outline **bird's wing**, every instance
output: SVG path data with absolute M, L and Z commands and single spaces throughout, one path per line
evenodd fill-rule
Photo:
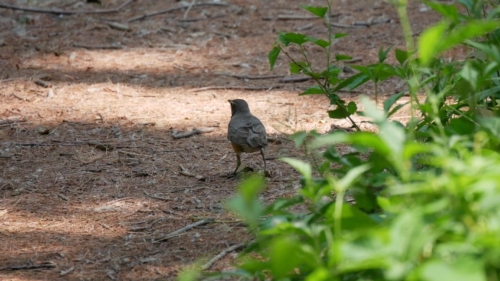
M 250 133 L 247 139 L 247 143 L 251 145 L 253 147 L 263 147 L 267 145 L 267 134 L 265 128 L 261 122 L 257 118 L 258 122 L 254 122 L 252 123 Z
M 231 142 L 242 145 L 246 144 L 251 147 L 256 148 L 262 147 L 267 145 L 267 137 L 266 133 L 265 128 L 260 121 L 256 122 L 255 120 L 250 119 L 240 123 L 236 122 L 228 126 L 228 137 Z

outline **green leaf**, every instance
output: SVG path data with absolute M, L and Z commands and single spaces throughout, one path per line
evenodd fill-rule
M 286 236 L 284 237 L 279 237 L 273 240 L 271 246 L 270 256 L 271 268 L 273 279 L 280 280 L 285 277 L 297 266 L 302 263 L 302 262 L 299 256 L 300 252 L 300 247 L 301 243 L 295 239 L 292 238 L 292 236 Z
M 409 101 L 406 102 L 402 104 L 399 104 L 396 106 L 391 110 L 387 113 L 388 118 L 390 117 L 397 112 L 397 111 L 405 106 L 411 102 Z
M 341 190 L 345 190 L 353 185 L 353 183 L 361 177 L 361 175 L 370 169 L 370 165 L 369 164 L 365 164 L 360 166 L 350 169 L 348 173 L 342 178 L 338 181 L 338 185 Z
M 411 54 L 411 52 L 405 51 L 398 49 L 395 50 L 395 55 L 398 62 L 402 65 L 407 61 Z
M 474 3 L 476 3 L 476 1 L 474 0 L 458 0 L 458 2 L 465 6 L 469 11 L 473 10 Z
M 269 53 L 268 56 L 268 60 L 270 65 L 270 69 L 271 71 L 274 69 L 275 63 L 281 51 L 281 49 L 279 46 L 275 46 Z
M 378 54 L 379 63 L 383 63 L 386 60 L 387 56 L 387 55 L 394 45 L 389 46 L 385 51 L 382 46 L 381 49 L 380 47 Z
M 484 272 L 484 265 L 478 257 L 468 256 L 460 256 L 450 262 L 442 259 L 434 259 L 427 262 L 423 265 L 419 271 L 421 272 L 421 280 L 428 281 L 453 280 L 456 281 L 486 281 L 487 279 Z
M 300 45 L 301 45 L 306 42 L 307 42 L 306 37 L 306 35 L 298 33 L 286 33 L 285 32 L 284 37 L 288 42 L 293 43 Z
M 351 135 L 348 140 L 351 144 L 367 148 L 371 148 L 380 154 L 386 156 L 390 154 L 391 152 L 390 148 L 388 147 L 386 143 L 382 141 L 381 137 L 370 132 L 359 132 L 361 133 L 356 133 Z
M 463 78 L 467 81 L 468 81 L 470 85 L 472 90 L 475 91 L 477 88 L 478 80 L 479 76 L 479 72 L 474 68 L 473 67 L 470 62 L 466 62 L 459 74 Z
M 365 96 L 361 97 L 361 102 L 364 108 L 364 112 L 363 110 L 364 115 L 370 118 L 376 123 L 381 123 L 387 120 L 386 114 L 382 111 L 378 109 L 373 101 L 369 98 Z
M 337 106 L 337 108 L 333 110 L 329 110 L 328 113 L 329 117 L 333 119 L 342 119 L 347 117 L 351 115 L 347 110 L 339 106 Z
M 456 6 L 454 5 L 441 4 L 441 3 L 430 1 L 426 1 L 425 4 L 435 11 L 439 13 L 445 17 L 453 22 L 458 23 L 459 21 L 459 13 Z
M 448 26 L 447 22 L 441 22 L 429 28 L 424 31 L 421 35 L 418 41 L 418 45 L 419 57 L 421 63 L 426 67 L 436 55 L 440 52 L 440 48 L 438 46 L 443 39 L 444 34 Z
M 264 187 L 264 181 L 262 177 L 258 176 L 252 176 L 252 177 L 245 179 L 241 185 L 238 189 L 238 194 L 234 198 L 230 199 L 227 205 L 229 209 L 236 213 L 238 215 L 247 223 L 254 229 L 257 227 L 259 218 L 261 216 L 264 209 L 261 204 L 257 197 Z
M 348 34 L 340 33 L 338 33 L 334 35 L 334 38 L 337 39 L 348 36 Z
M 327 94 L 322 88 L 316 85 L 308 88 L 303 92 L 300 94 L 299 95 L 299 96 L 306 95 L 325 94 Z
M 390 65 L 384 63 L 380 63 L 369 67 L 371 68 L 372 75 L 371 79 L 377 81 L 383 81 L 391 77 L 396 75 L 396 71 L 394 67 Z
M 377 224 L 371 217 L 359 210 L 356 206 L 352 206 L 348 204 L 344 203 L 342 205 L 341 220 L 342 230 L 368 230 L 376 226 Z M 334 217 L 334 211 L 336 204 L 332 204 L 328 209 L 325 215 L 328 221 L 333 221 Z
M 383 107 L 384 111 L 386 114 L 389 113 L 390 108 L 402 97 L 406 94 L 404 92 L 400 92 L 402 93 L 395 94 L 390 97 L 391 98 L 386 99 L 383 103 Z
M 346 108 L 350 115 L 354 114 L 357 110 L 357 106 L 355 102 L 351 101 L 352 102 L 349 102 Z
M 305 70 L 306 70 L 307 66 L 308 65 L 304 62 L 290 62 L 289 65 L 289 69 L 292 74 L 296 74 L 300 73 Z
M 500 140 L 500 118 L 496 117 L 492 117 L 486 118 L 482 117 L 484 118 L 479 118 L 479 121 L 481 125 L 485 128 L 494 136 L 498 139 Z
M 352 58 L 351 56 L 339 54 L 337 54 L 336 53 L 335 58 L 337 61 L 347 60 L 351 60 Z
M 312 170 L 311 165 L 307 163 L 297 159 L 289 158 L 281 158 L 282 161 L 288 164 L 298 171 L 306 180 L 306 182 L 311 180 L 312 178 Z
M 475 130 L 475 125 L 470 119 L 463 116 L 459 118 L 453 118 L 450 122 L 445 128 L 445 131 L 449 133 L 451 135 L 472 135 Z
M 279 41 L 277 42 L 279 42 L 285 46 L 289 46 L 290 45 L 290 41 L 287 39 L 286 38 L 286 33 L 284 32 L 280 32 L 280 33 L 277 40 Z
M 330 44 L 329 42 L 322 39 L 318 39 L 314 37 L 306 36 L 304 39 L 309 42 L 311 42 L 323 48 L 330 46 Z
M 331 277 L 328 269 L 323 267 L 319 267 L 319 268 L 314 269 L 314 271 L 308 275 L 307 276 L 305 280 L 306 281 L 325 281 L 332 280 L 332 275 Z
M 337 91 L 347 87 L 349 91 L 350 90 L 353 90 L 358 87 L 369 81 L 369 77 L 366 74 L 362 73 L 358 73 L 346 79 L 337 85 L 338 86 L 334 88 L 334 91 Z
M 452 29 L 448 33 L 446 32 L 449 26 L 447 22 L 443 21 L 424 31 L 420 37 L 418 42 L 419 50 L 419 57 L 423 66 L 427 66 L 437 55 L 459 44 L 464 42 L 468 39 L 472 39 L 497 29 L 500 24 L 498 21 L 487 21 L 471 20 L 465 24 Z
M 301 146 L 305 141 L 308 135 L 307 132 L 303 131 L 299 131 L 289 136 L 289 139 L 294 141 L 297 147 Z
M 321 18 L 323 18 L 328 10 L 328 8 L 327 7 L 315 6 L 301 5 L 302 8 Z
M 180 273 L 177 280 L 182 281 L 195 281 L 200 279 L 200 269 L 195 267 L 191 268 L 188 268 L 180 272 Z
M 398 157 L 392 160 L 398 159 L 400 155 L 401 156 L 403 148 L 404 143 L 406 139 L 404 129 L 392 122 L 387 120 L 387 116 L 384 111 L 379 110 L 376 106 L 370 99 L 366 97 L 361 97 L 361 103 L 365 110 L 364 109 L 365 116 L 370 117 L 379 127 L 379 136 L 383 139 L 387 146 L 387 147 L 391 148 L 391 155 Z

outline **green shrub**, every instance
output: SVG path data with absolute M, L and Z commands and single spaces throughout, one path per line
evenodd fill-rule
M 237 196 L 229 202 L 230 208 L 244 219 L 255 237 L 234 271 L 214 274 L 215 278 L 228 275 L 250 280 L 488 280 L 500 280 L 500 156 L 498 152 L 500 142 L 499 93 L 500 52 L 498 48 L 499 27 L 497 2 L 458 0 L 467 13 L 462 14 L 456 6 L 430 1 L 424 3 L 444 16 L 442 21 L 424 31 L 418 39 L 418 49 L 414 50 L 405 1 L 392 0 L 398 11 L 407 43 L 407 50 L 394 50 L 398 65 L 384 63 L 391 48 L 379 50 L 379 63 L 367 66 L 352 66 L 359 72 L 348 78 L 339 78 L 338 61 L 349 57 L 345 55 L 330 55 L 331 42 L 342 34 L 330 35 L 328 41 L 294 33 L 281 33 L 269 56 L 271 69 L 281 52 L 290 59 L 290 71 L 311 76 L 318 83 L 301 94 L 325 94 L 337 109 L 327 113 L 333 118 L 349 118 L 354 114 L 361 114 L 369 118 L 378 128 L 378 132 L 337 132 L 321 136 L 315 133 L 300 132 L 292 136 L 296 143 L 322 152 L 321 163 L 314 165 L 294 159 L 282 159 L 301 173 L 302 187 L 294 198 L 280 198 L 268 206 L 256 199 L 264 183 L 258 178 L 251 178 L 243 183 Z M 406 82 L 411 98 L 412 120 L 405 125 L 388 118 L 402 107 L 395 102 L 404 94 L 397 94 L 384 101 L 382 110 L 366 97 L 360 100 L 365 111 L 359 113 L 357 104 L 344 102 L 337 92 L 342 89 L 353 89 L 371 80 L 375 85 L 391 76 Z M 328 63 L 324 71 L 314 71 L 303 48 L 303 44 L 316 44 L 324 49 Z M 476 55 L 463 61 L 446 61 L 439 58 L 444 52 L 459 45 L 464 45 Z M 327 21 L 330 4 L 326 7 L 303 6 L 306 10 Z M 294 43 L 302 50 L 303 60 L 293 59 L 285 49 Z M 339 154 L 336 145 L 351 145 L 353 153 Z M 305 206 L 308 212 L 297 212 L 297 206 Z M 426 96 L 425 101 L 419 102 L 418 94 Z M 346 197 L 355 199 L 350 204 Z M 332 64 L 330 57 L 336 58 Z

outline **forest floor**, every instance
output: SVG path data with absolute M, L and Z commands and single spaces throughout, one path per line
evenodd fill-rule
M 324 96 L 297 96 L 300 92 L 312 85 L 312 81 L 285 83 L 281 79 L 290 77 L 286 57 L 279 57 L 275 71 L 270 72 L 267 55 L 280 31 L 300 32 L 320 38 L 326 37 L 327 29 L 321 20 L 312 18 L 299 5 L 324 5 L 324 1 L 315 0 L 237 0 L 209 2 L 195 1 L 191 8 L 184 7 L 192 1 L 152 1 L 102 0 L 102 5 L 70 0 L 4 0 L 5 4 L 42 10 L 89 11 L 122 8 L 110 13 L 66 14 L 0 9 L 0 250 L 0 280 L 173 280 L 181 270 L 196 262 L 204 263 L 228 247 L 250 240 L 250 235 L 236 217 L 225 209 L 225 201 L 235 194 L 240 179 L 226 177 L 236 166 L 236 158 L 226 137 L 230 111 L 228 99 L 242 98 L 248 101 L 253 114 L 260 118 L 275 141 L 266 149 L 271 175 L 261 196 L 267 202 L 279 197 L 293 196 L 299 187 L 299 175 L 277 158 L 283 156 L 303 158 L 302 153 L 286 136 L 296 131 L 313 129 L 325 134 L 333 126 L 348 127 L 347 121 L 328 119 L 329 102 Z M 334 53 L 352 56 L 357 64 L 366 65 L 377 62 L 379 47 L 404 48 L 404 41 L 395 9 L 385 2 L 369 0 L 347 1 L 334 0 L 332 15 L 335 33 L 349 33 L 331 48 Z M 440 17 L 419 4 L 413 4 L 410 11 L 413 32 L 417 35 Z M 404 90 L 404 85 L 395 79 L 381 84 L 379 90 L 382 99 Z M 211 132 L 180 139 L 172 138 L 172 130 L 187 131 L 196 128 L 213 128 Z M 341 94 L 346 101 L 357 101 L 361 95 L 373 95 L 373 85 L 368 84 L 354 92 Z M 230 269 L 236 255 L 234 251 L 214 263 L 210 270 Z M 243 164 L 258 170 L 264 167 L 259 153 L 242 156 Z M 319 49 L 311 48 L 307 50 L 314 66 L 323 67 L 324 57 Z M 200 221 L 189 230 L 171 235 L 174 231 Z M 409 115 L 402 110 L 395 118 L 405 121 Z M 164 13 L 138 18 L 142 15 L 169 10 Z M 391 51 L 389 61 L 396 61 Z

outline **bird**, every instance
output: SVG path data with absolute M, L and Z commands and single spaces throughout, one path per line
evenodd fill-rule
M 251 114 L 248 104 L 244 99 L 234 99 L 232 100 L 228 100 L 231 106 L 231 118 L 228 127 L 228 138 L 231 143 L 237 158 L 237 165 L 233 173 L 235 175 L 241 163 L 241 159 L 240 157 L 241 153 L 252 153 L 260 151 L 264 164 L 264 172 L 267 168 L 265 157 L 264 150 L 268 143 L 266 130 L 262 122 L 258 118 Z

